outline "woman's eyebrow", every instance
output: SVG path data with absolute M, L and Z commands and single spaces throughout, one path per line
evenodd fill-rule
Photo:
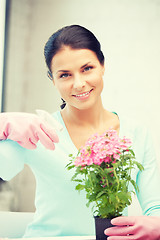
M 56 74 L 60 72 L 68 73 L 70 71 L 68 70 L 58 70 L 56 73 Z M 89 62 L 87 63 L 82 66 L 81 66 L 80 70 L 81 69 L 87 66 L 87 65 L 91 63 L 92 62 Z
M 85 64 L 81 67 L 81 69 L 85 67 L 92 62 L 89 62 Z
M 56 74 L 60 72 L 65 72 L 66 73 L 70 71 L 68 70 L 58 70 L 56 73 Z

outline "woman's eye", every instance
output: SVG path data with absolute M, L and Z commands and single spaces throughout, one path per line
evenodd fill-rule
M 94 67 L 88 66 L 86 67 L 85 67 L 83 71 L 85 72 L 90 70 Z
M 61 78 L 65 78 L 69 77 L 69 74 L 67 73 L 63 73 L 65 74 L 61 74 L 60 77 Z

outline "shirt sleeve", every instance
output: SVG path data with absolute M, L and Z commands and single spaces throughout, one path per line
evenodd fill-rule
M 25 150 L 25 149 L 18 144 L 18 143 L 11 140 L 3 140 L 1 141 L 0 142 L 0 176 L 3 180 L 8 181 L 11 179 L 16 175 L 24 168 Z
M 139 192 L 137 192 L 137 196 L 139 200 L 142 210 L 144 215 L 156 216 L 160 216 L 160 174 L 158 166 L 158 162 L 156 160 L 156 156 L 153 144 L 152 137 L 148 129 L 145 135 L 145 138 L 142 138 L 141 141 L 144 141 L 144 152 L 142 162 L 144 169 L 144 171 L 138 173 L 137 178 L 137 183 L 139 187 Z

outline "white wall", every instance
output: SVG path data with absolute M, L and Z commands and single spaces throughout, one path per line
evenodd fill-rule
M 145 122 L 150 121 L 159 157 L 160 115 L 160 110 L 159 106 L 160 100 L 160 40 L 160 0 L 105 0 L 46 0 L 13 0 L 11 5 L 10 32 L 7 67 L 6 102 L 5 111 L 28 111 L 32 112 L 36 108 L 44 108 L 51 112 L 55 110 L 59 107 L 60 98 L 53 86 L 46 76 L 46 69 L 43 54 L 43 48 L 46 41 L 51 34 L 58 29 L 66 25 L 73 24 L 79 24 L 88 28 L 93 31 L 100 41 L 106 58 L 105 88 L 103 94 L 103 101 L 106 108 L 140 119 Z M 33 203 L 34 193 L 33 184 L 29 183 L 27 187 L 27 178 L 34 182 L 34 178 L 27 177 L 31 174 L 27 168 L 27 171 L 18 176 L 14 181 L 13 188 L 15 188 L 21 203 L 19 210 L 33 209 Z M 33 196 L 30 200 L 31 204 L 27 204 L 23 198 L 29 191 L 32 192 L 29 196 Z M 25 182 L 27 191 L 23 192 L 23 187 L 19 186 L 21 182 Z

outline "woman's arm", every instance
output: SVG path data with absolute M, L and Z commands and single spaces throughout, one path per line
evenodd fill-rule
M 19 172 L 23 169 L 26 155 L 29 150 L 27 149 L 34 149 L 37 147 L 36 145 L 39 140 L 47 149 L 54 150 L 55 146 L 54 143 L 58 142 L 58 137 L 54 130 L 53 126 L 46 121 L 34 114 L 26 113 L 1 113 L 0 116 L 0 177 L 4 180 L 9 180 L 13 177 Z
M 31 149 L 35 149 L 36 147 L 36 143 L 40 140 L 41 143 L 48 149 L 54 150 L 55 146 L 56 145 L 53 144 L 58 142 L 58 137 L 53 127 L 36 115 L 35 114 L 25 113 L 1 113 L 0 116 L 0 140 L 4 140 L 9 139 L 15 141 L 20 145 L 25 148 Z
M 0 141 L 0 177 L 4 180 L 8 181 L 10 180 L 20 172 L 24 167 L 24 165 L 26 157 L 28 150 L 20 146 L 18 143 L 11 140 L 7 140 L 3 141 Z
M 144 167 L 144 171 L 138 173 L 137 178 L 137 183 L 139 187 L 139 192 L 137 192 L 137 196 L 141 206 L 143 213 L 143 215 L 154 216 L 160 216 L 160 185 L 159 187 L 160 179 L 160 175 L 159 168 L 153 143 L 152 137 L 149 131 L 147 131 L 144 144 L 144 155 L 142 163 Z

